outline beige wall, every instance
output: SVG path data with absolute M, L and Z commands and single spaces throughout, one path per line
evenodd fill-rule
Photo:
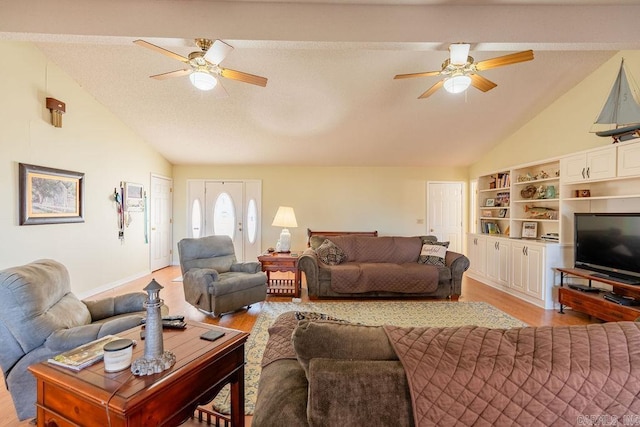
M 625 63 L 630 79 L 640 79 L 640 51 L 623 51 L 618 53 L 576 86 L 569 91 L 515 133 L 498 144 L 479 161 L 470 167 L 469 176 L 473 178 L 496 170 L 534 161 L 551 158 L 588 149 L 611 144 L 611 138 L 599 137 L 590 132 L 593 123 L 600 111 L 610 91 L 618 71 L 622 57 L 626 58 Z
M 376 230 L 383 235 L 418 235 L 426 232 L 425 203 L 426 181 L 468 181 L 466 168 L 395 168 L 373 167 L 344 167 L 190 166 L 174 166 L 174 202 L 175 210 L 174 243 L 186 236 L 186 183 L 188 179 L 258 179 L 262 181 L 262 249 L 275 245 L 281 229 L 270 225 L 279 205 L 286 205 L 294 208 L 299 228 L 292 229 L 292 249 L 306 248 L 306 229 L 325 230 Z M 425 224 L 417 224 L 418 219 L 425 220 Z M 174 258 L 177 263 L 177 250 L 174 249 Z
M 132 213 L 132 222 L 126 231 L 124 243 L 119 240 L 115 205 L 112 198 L 113 190 L 121 180 L 142 183 L 148 189 L 151 172 L 171 177 L 171 165 L 56 66 L 47 60 L 37 48 L 28 43 L 0 42 L 0 127 L 0 217 L 0 269 L 29 262 L 41 258 L 53 258 L 65 264 L 70 271 L 73 291 L 81 297 L 149 272 L 149 250 L 144 238 L 142 213 Z M 18 163 L 25 163 L 85 173 L 85 223 L 19 226 L 18 207 Z M 66 103 L 67 113 L 62 117 L 63 128 L 55 128 L 50 123 L 50 113 L 45 106 L 45 97 L 53 97 Z
M 522 128 L 503 141 L 470 168 L 298 167 L 254 166 L 172 166 L 70 78 L 49 61 L 31 44 L 0 41 L 0 57 L 12 59 L 0 62 L 0 109 L 2 129 L 0 133 L 0 196 L 3 201 L 0 211 L 0 269 L 40 258 L 54 258 L 64 263 L 70 269 L 73 290 L 80 295 L 88 295 L 148 272 L 149 247 L 144 240 L 143 215 L 134 213 L 123 243 L 117 237 L 116 209 L 112 199 L 113 188 L 122 180 L 142 183 L 148 188 L 151 172 L 174 178 L 174 242 L 186 236 L 186 183 L 188 179 L 258 179 L 262 181 L 262 249 L 275 245 L 280 229 L 270 225 L 278 205 L 290 205 L 295 209 L 299 227 L 293 230 L 293 248 L 304 248 L 307 229 L 377 230 L 382 234 L 412 235 L 424 233 L 427 225 L 417 223 L 420 219 L 425 221 L 425 182 L 430 181 L 460 181 L 504 167 L 557 156 L 611 143 L 588 132 L 610 89 L 622 55 L 632 71 L 640 69 L 640 52 L 621 52 Z M 26 226 L 18 226 L 18 162 L 84 172 L 86 183 L 85 223 Z M 61 129 L 50 126 L 50 113 L 44 106 L 47 95 L 68 103 Z M 174 263 L 178 262 L 174 244 Z

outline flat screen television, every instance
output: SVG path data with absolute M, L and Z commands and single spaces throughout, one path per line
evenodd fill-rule
M 576 213 L 574 217 L 575 268 L 585 269 L 597 272 L 599 277 L 608 277 L 612 280 L 635 284 L 640 283 L 640 213 Z

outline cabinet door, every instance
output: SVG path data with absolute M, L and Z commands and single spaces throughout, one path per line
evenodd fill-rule
M 612 146 L 607 148 L 565 157 L 560 161 L 561 169 L 561 178 L 566 183 L 572 183 L 586 181 L 600 180 L 615 177 L 617 158 L 616 147 Z
M 525 251 L 527 262 L 527 274 L 525 284 L 525 292 L 530 295 L 543 300 L 544 273 L 543 264 L 545 248 L 540 246 L 527 246 Z
M 586 175 L 588 180 L 597 180 L 615 177 L 616 171 L 617 158 L 616 147 L 611 147 L 604 149 L 587 153 Z
M 632 144 L 618 146 L 618 155 L 617 176 L 636 176 L 640 175 L 640 143 L 634 143 Z
M 509 246 L 508 242 L 502 240 L 487 238 L 486 241 L 486 276 L 498 284 L 506 287 L 509 285 L 510 261 Z
M 527 285 L 528 271 L 528 266 L 525 245 L 521 243 L 514 243 L 511 244 L 512 268 L 512 275 L 511 288 L 524 292 Z
M 498 244 L 498 281 L 501 285 L 505 286 L 509 286 L 510 278 L 510 265 L 511 267 L 510 258 L 510 245 L 504 241 L 500 241 Z
M 494 239 L 487 238 L 485 242 L 486 268 L 486 276 L 495 282 L 499 281 L 498 280 L 499 270 L 498 245 L 498 241 Z
M 583 153 L 565 157 L 560 160 L 561 178 L 565 183 L 580 182 L 586 180 L 586 171 L 587 155 Z
M 469 269 L 473 272 L 480 275 L 485 275 L 486 257 L 486 245 L 485 238 L 481 236 L 473 235 L 469 235 L 467 247 L 469 252 L 468 257 L 470 261 Z

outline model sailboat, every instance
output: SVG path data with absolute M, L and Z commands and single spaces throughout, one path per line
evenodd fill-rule
M 613 137 L 614 143 L 640 137 L 640 106 L 636 100 L 635 93 L 630 88 L 624 66 L 624 58 L 622 60 L 618 74 L 610 93 L 603 108 L 594 124 L 602 124 L 615 125 L 615 128 L 603 131 L 596 131 L 596 135 L 604 137 Z

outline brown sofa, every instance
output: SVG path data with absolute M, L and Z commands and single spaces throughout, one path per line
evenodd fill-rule
M 413 237 L 391 236 L 372 237 L 372 233 L 347 233 L 331 232 L 327 236 L 309 231 L 309 246 L 299 258 L 298 267 L 305 274 L 309 298 L 380 297 L 432 297 L 456 301 L 460 295 L 463 273 L 469 268 L 469 260 L 465 255 L 447 250 L 444 265 L 440 266 L 424 264 L 418 262 L 422 247 L 424 242 L 437 242 L 436 236 L 421 236 Z M 327 238 L 343 251 L 346 259 L 338 264 L 332 265 L 323 262 L 317 252 Z
M 570 426 L 588 423 L 593 415 L 619 419 L 640 413 L 640 323 L 628 322 L 572 326 L 514 328 L 505 330 L 471 326 L 450 328 L 411 328 L 366 326 L 328 320 L 298 320 L 294 311 L 281 315 L 272 326 L 265 351 L 252 426 L 257 427 L 294 426 L 432 426 L 436 425 L 481 426 L 507 425 L 536 426 Z

